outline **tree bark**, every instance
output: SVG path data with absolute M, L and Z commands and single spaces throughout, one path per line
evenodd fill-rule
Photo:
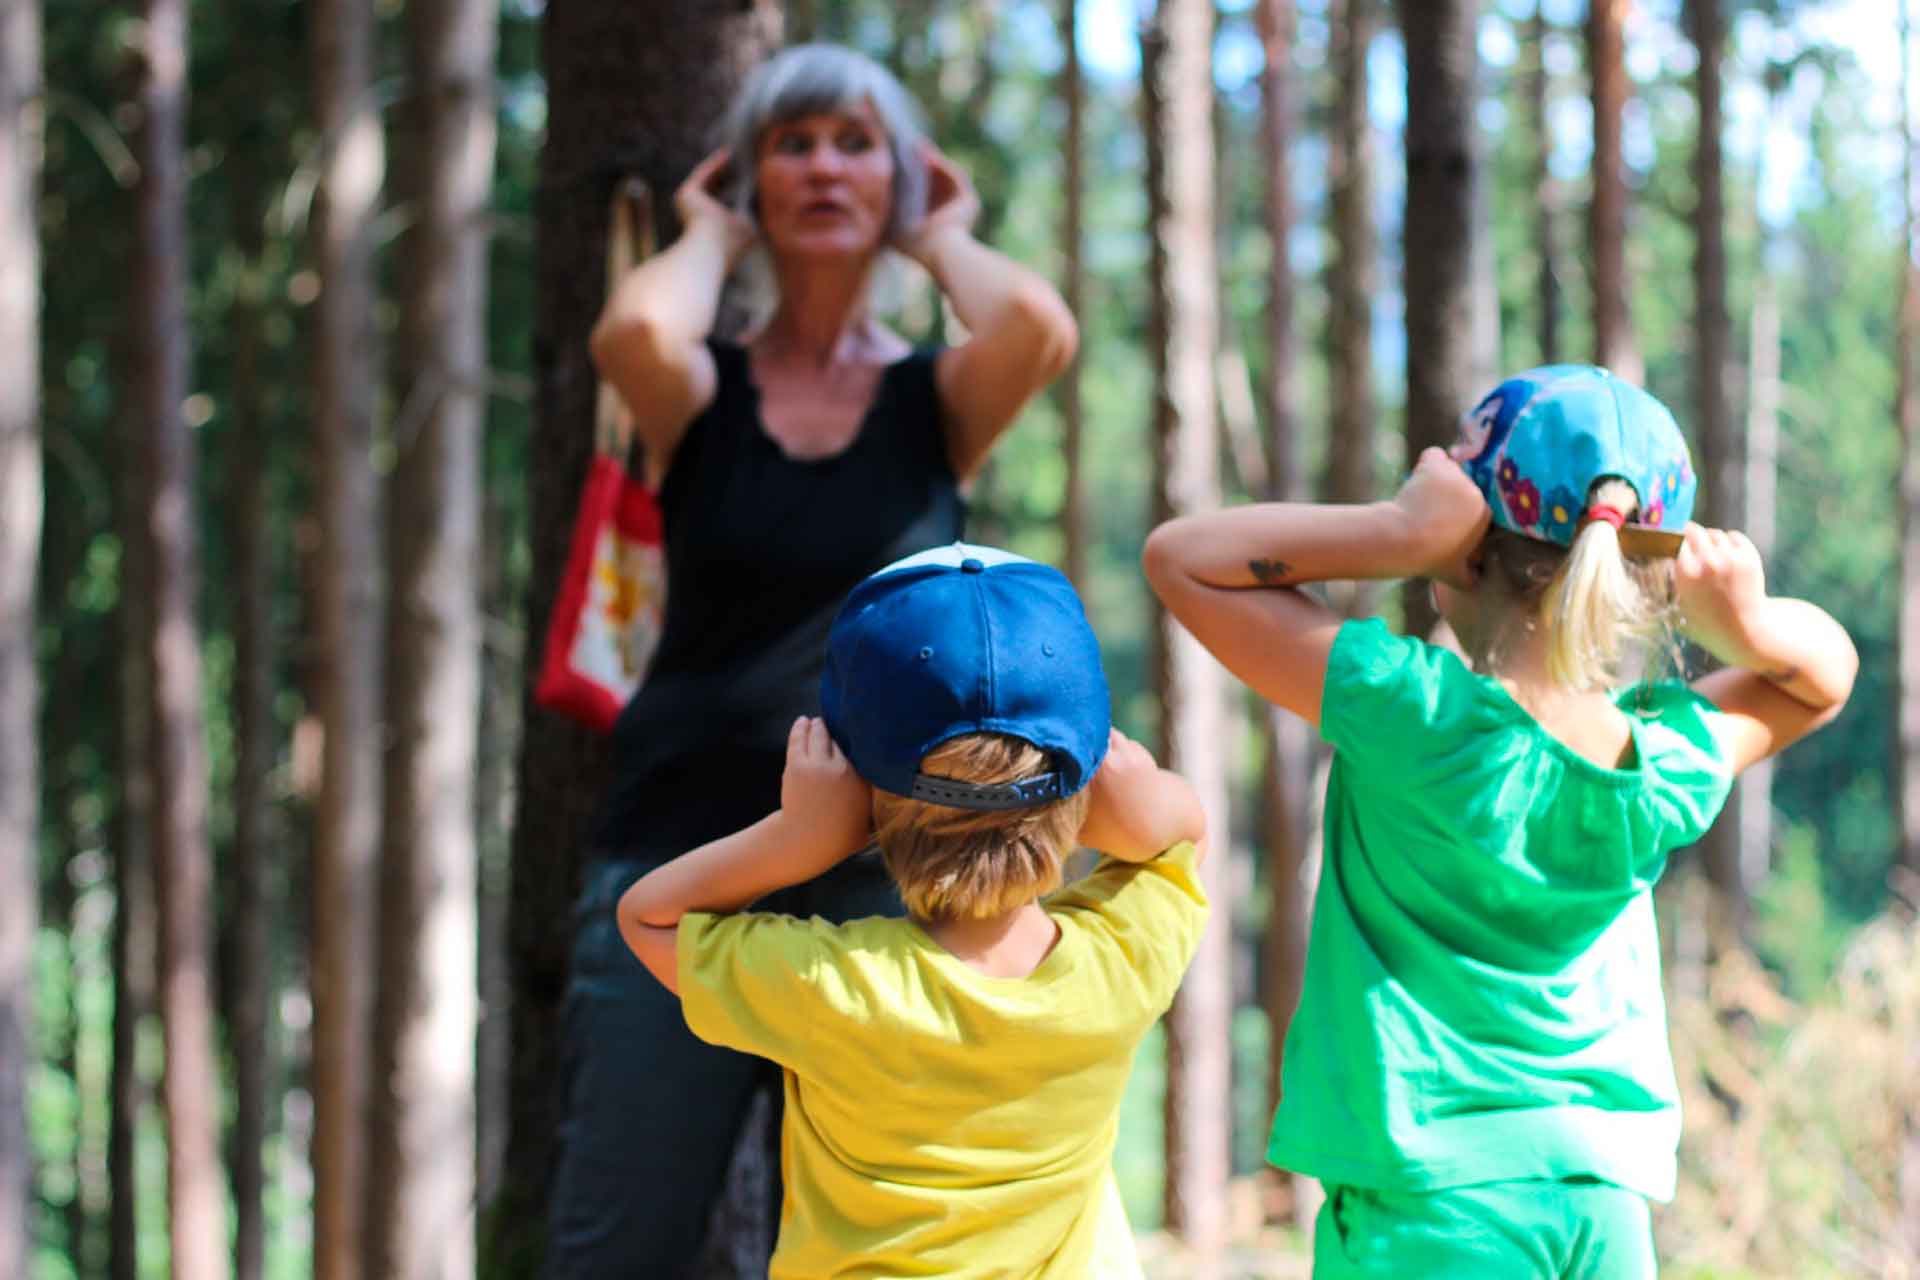
M 526 634 L 543 635 L 565 559 L 579 491 L 591 450 L 596 381 L 587 356 L 586 338 L 603 301 L 607 214 L 615 182 L 637 174 L 655 194 L 671 193 L 711 144 L 712 129 L 747 71 L 779 43 L 780 11 L 770 0 L 727 6 L 665 0 L 649 6 L 562 4 L 545 9 L 543 51 L 549 113 L 538 204 L 535 365 L 538 428 L 530 449 L 531 566 Z M 584 835 L 604 774 L 604 746 L 586 730 L 528 704 L 521 750 L 509 920 L 513 999 L 510 1127 L 502 1188 L 489 1208 L 483 1243 L 489 1275 L 530 1276 L 538 1267 L 544 1205 L 556 1154 L 561 1002 L 567 975 L 571 909 Z M 664 223 L 672 201 L 656 199 Z
M 1624 58 L 1624 24 L 1632 0 L 1591 0 L 1587 22 L 1587 45 L 1593 109 L 1593 190 L 1589 213 L 1589 246 L 1592 262 L 1594 361 L 1636 384 L 1645 377 L 1631 325 L 1625 249 L 1627 202 L 1622 145 L 1622 121 L 1629 87 Z
M 401 202 L 411 215 L 404 250 L 395 402 L 402 405 L 389 513 L 389 554 L 393 583 L 388 636 L 389 718 L 367 1233 L 369 1275 L 401 1280 L 440 1280 L 474 1273 L 476 973 L 476 841 L 473 798 L 480 688 L 479 582 L 480 466 L 486 404 L 487 214 L 495 147 L 492 77 L 499 14 L 496 0 L 415 0 L 407 9 L 408 126 L 397 172 L 407 177 Z
M 1262 0 L 1256 14 L 1266 59 L 1262 77 L 1262 132 L 1266 182 L 1263 214 L 1270 248 L 1268 271 L 1266 402 L 1268 418 L 1269 500 L 1300 501 L 1308 496 L 1297 387 L 1298 342 L 1293 313 L 1296 284 L 1288 251 L 1294 219 L 1290 156 L 1294 127 L 1292 48 L 1295 26 L 1294 0 Z M 1269 1029 L 1270 1103 L 1277 1102 L 1279 1068 L 1288 1026 L 1299 998 L 1313 887 L 1300 879 L 1305 843 L 1306 788 L 1311 767 L 1311 744 L 1304 721 L 1266 709 L 1267 766 L 1263 782 L 1264 830 L 1269 862 L 1270 916 L 1263 955 L 1265 1011 Z
M 1221 494 L 1213 371 L 1218 342 L 1213 197 L 1212 48 L 1214 13 L 1210 0 L 1163 0 L 1140 33 L 1151 221 L 1151 346 L 1155 370 L 1156 472 L 1154 522 L 1218 506 Z M 1228 1235 L 1224 1189 L 1230 1174 L 1230 916 L 1226 879 L 1229 849 L 1224 749 L 1229 728 L 1221 671 L 1186 632 L 1156 609 L 1156 676 L 1162 704 L 1161 756 L 1192 781 L 1208 813 L 1211 856 L 1204 872 L 1216 912 L 1167 1019 L 1165 1215 L 1169 1227 L 1202 1253 L 1221 1249 Z
M 314 109 L 324 148 L 312 220 L 312 249 L 321 290 L 315 309 L 313 415 L 318 466 L 314 684 L 324 738 L 313 855 L 312 1036 L 314 1212 L 313 1259 L 317 1280 L 358 1280 L 362 1269 L 375 915 L 375 874 L 380 822 L 380 654 L 378 622 L 377 483 L 372 466 L 374 353 L 372 231 L 385 166 L 381 125 L 370 91 L 373 14 L 370 0 L 315 0 L 309 33 Z
M 26 1090 L 32 1059 L 34 974 L 32 956 L 38 894 L 38 793 L 35 583 L 43 516 L 39 371 L 40 256 L 37 217 L 43 99 L 39 0 L 0 0 L 0 1274 L 26 1276 L 32 1251 L 32 1165 L 27 1137 Z
M 1085 275 L 1082 252 L 1084 220 L 1084 89 L 1078 46 L 1078 0 L 1060 0 L 1059 27 L 1064 54 L 1059 89 L 1067 112 L 1063 142 L 1065 184 L 1061 230 L 1063 267 L 1062 294 L 1070 312 L 1085 325 Z M 1059 381 L 1065 484 L 1061 517 L 1065 550 L 1065 570 L 1083 597 L 1087 594 L 1088 533 L 1084 503 L 1082 363 L 1078 353 Z
M 1373 384 L 1372 303 L 1378 290 L 1377 245 L 1373 215 L 1375 159 L 1368 103 L 1368 58 L 1378 27 L 1378 0 L 1335 0 L 1330 19 L 1332 46 L 1328 57 L 1336 80 L 1334 119 L 1327 157 L 1328 201 L 1332 219 L 1334 248 L 1329 267 L 1329 357 L 1333 400 L 1330 410 L 1327 498 L 1332 501 L 1359 502 L 1373 497 L 1377 408 Z
M 143 431 L 135 406 L 120 409 L 115 474 L 116 528 L 123 548 L 117 576 L 116 635 L 118 640 L 116 768 L 119 794 L 113 821 L 113 870 L 116 900 L 111 947 L 114 981 L 108 1148 L 109 1212 L 109 1275 L 112 1280 L 136 1280 L 138 1269 L 138 1201 L 137 1134 L 149 1095 L 137 1062 L 138 1028 L 155 1004 L 156 932 L 151 846 L 153 797 L 146 639 L 150 633 L 149 604 L 152 592 L 143 522 L 145 480 Z
M 1695 520 L 1720 527 L 1739 528 L 1745 524 L 1742 451 L 1732 423 L 1726 385 L 1731 337 L 1728 310 L 1722 134 L 1722 81 L 1725 23 L 1720 0 L 1686 0 L 1685 18 L 1698 57 L 1694 83 L 1699 130 L 1694 160 L 1695 212 L 1693 389 L 1695 438 L 1698 444 L 1699 492 Z M 1712 951 L 1738 945 L 1746 930 L 1750 887 L 1740 860 L 1739 803 L 1729 805 L 1701 842 L 1705 868 L 1714 889 L 1707 937 Z
M 1920 883 L 1920 387 L 1916 386 L 1916 346 L 1920 346 L 1920 273 L 1916 272 L 1914 249 L 1916 222 L 1911 14 L 1908 0 L 1899 0 L 1902 218 L 1900 244 L 1896 359 L 1898 366 L 1895 412 L 1901 445 L 1898 491 L 1901 602 L 1898 615 L 1898 679 L 1896 807 L 1900 824 L 1900 845 L 1895 856 L 1910 885 Z M 1902 1233 L 1912 1255 L 1920 1255 L 1920 1118 L 1909 1112 L 1903 1132 L 1897 1182 Z M 1908 1046 L 1909 1061 L 1920 1063 L 1920 1039 Z
M 1530 56 L 1527 70 L 1529 103 L 1535 138 L 1535 250 L 1539 261 L 1536 285 L 1536 331 L 1540 364 L 1558 363 L 1560 357 L 1561 261 L 1558 228 L 1561 200 L 1560 187 L 1552 172 L 1553 135 L 1550 106 L 1552 84 L 1547 59 L 1547 43 L 1550 29 L 1545 10 L 1545 0 L 1538 0 L 1528 25 L 1527 40 Z M 1596 0 L 1595 9 L 1603 8 L 1607 0 Z
M 1898 622 L 1899 682 L 1897 807 L 1900 824 L 1899 864 L 1920 876 L 1920 368 L 1916 368 L 1916 348 L 1920 348 L 1920 271 L 1915 262 L 1916 204 L 1913 173 L 1914 129 L 1910 105 L 1902 111 L 1903 233 L 1901 237 L 1898 282 L 1896 419 L 1902 446 L 1902 462 L 1897 481 L 1900 536 L 1901 603 Z M 1910 103 L 1912 87 L 1910 14 L 1907 0 L 1901 0 L 1902 103 Z
M 230 410 L 233 424 L 228 533 L 233 574 L 234 714 L 233 840 L 222 926 L 226 967 L 224 1019 L 234 1075 L 233 1115 L 226 1148 L 235 1215 L 234 1255 L 236 1280 L 259 1280 L 265 1264 L 264 1151 L 277 1073 L 270 1036 L 272 955 L 268 928 L 280 909 L 272 890 L 277 850 L 271 776 L 280 751 L 273 707 L 275 652 L 272 622 L 273 536 L 270 492 L 275 428 L 266 393 L 266 179 L 273 139 L 257 113 L 243 113 L 235 120 L 227 164 L 233 232 L 242 278 L 232 300 Z M 240 98 L 269 92 L 270 61 L 263 56 L 238 73 Z M 230 0 L 222 15 L 232 30 L 260 40 L 263 25 L 250 21 L 246 5 Z
M 212 1280 L 228 1272 L 219 1135 L 220 1123 L 211 990 L 211 856 L 207 824 L 209 780 L 202 711 L 202 679 L 195 605 L 198 585 L 192 442 L 182 415 L 190 361 L 186 307 L 186 154 L 188 24 L 185 0 L 147 0 L 142 31 L 139 226 L 135 280 L 139 413 L 147 436 L 145 520 L 152 588 L 148 664 L 154 792 L 152 841 L 159 926 L 158 992 L 165 1048 L 162 1088 L 168 1143 L 168 1193 L 172 1274 L 197 1280 Z
M 1476 34 L 1479 5 L 1472 0 L 1397 0 L 1407 63 L 1406 188 L 1404 250 L 1407 345 L 1406 465 L 1410 471 L 1423 449 L 1452 442 L 1459 417 L 1476 392 L 1475 263 L 1478 259 L 1480 162 L 1473 136 L 1478 74 Z M 1425 582 L 1412 582 L 1402 597 L 1409 634 L 1427 635 L 1437 620 Z

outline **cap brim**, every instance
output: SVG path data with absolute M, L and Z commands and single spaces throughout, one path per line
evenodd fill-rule
M 1630 523 L 1620 528 L 1618 540 L 1621 552 L 1625 555 L 1638 558 L 1669 559 L 1677 556 L 1684 542 L 1683 533 Z

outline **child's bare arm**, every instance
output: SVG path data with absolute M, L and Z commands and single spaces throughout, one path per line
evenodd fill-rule
M 1760 556 L 1745 534 L 1690 525 L 1675 567 L 1675 588 L 1686 634 L 1727 666 L 1696 681 L 1694 686 L 1723 712 L 1735 772 L 1773 754 L 1835 718 L 1849 697 L 1858 667 L 1858 655 L 1845 629 L 1821 608 L 1803 600 L 1768 596 Z
M 1195 792 L 1183 776 L 1159 767 L 1146 749 L 1114 728 L 1106 757 L 1090 785 L 1090 804 L 1079 842 L 1123 861 L 1148 861 L 1168 848 L 1187 840 L 1196 844 L 1199 857 L 1205 854 L 1206 817 Z
M 1476 486 L 1442 450 L 1428 449 L 1395 499 L 1365 505 L 1259 504 L 1180 518 L 1153 530 L 1142 558 L 1150 584 L 1171 613 L 1227 668 L 1267 700 L 1318 724 L 1327 658 L 1342 618 L 1298 589 L 1298 584 L 1329 580 L 1430 576 L 1465 586 L 1468 559 L 1486 529 L 1490 513 Z
M 835 745 L 820 719 L 800 718 L 791 729 L 779 810 L 745 829 L 702 846 L 648 873 L 627 890 L 617 906 L 617 922 L 630 948 L 661 983 L 677 994 L 676 930 L 683 915 L 695 911 L 732 913 L 777 889 L 812 878 L 866 845 L 871 827 L 871 792 Z

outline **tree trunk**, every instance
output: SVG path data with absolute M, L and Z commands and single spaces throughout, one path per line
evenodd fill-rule
M 1773 66 L 1765 67 L 1765 108 L 1757 127 L 1754 213 L 1761 266 L 1755 277 L 1751 322 L 1748 397 L 1744 436 L 1744 528 L 1765 563 L 1771 564 L 1776 540 L 1776 507 L 1781 388 L 1781 316 L 1774 271 L 1780 257 L 1778 233 L 1761 204 L 1769 183 L 1768 141 L 1778 112 L 1780 80 Z M 1739 778 L 1734 793 L 1737 861 L 1747 893 L 1763 883 L 1771 871 L 1773 839 L 1773 761 L 1767 758 L 1749 767 Z
M 1589 213 L 1589 249 L 1592 258 L 1594 361 L 1636 384 L 1644 379 L 1644 370 L 1633 335 L 1629 309 L 1629 286 L 1625 254 L 1627 196 L 1622 149 L 1622 121 L 1629 87 L 1624 58 L 1624 22 L 1632 0 L 1591 0 L 1587 22 L 1587 44 L 1593 108 L 1593 190 Z
M 1699 125 L 1695 160 L 1694 353 L 1695 438 L 1697 442 L 1700 484 L 1695 519 L 1718 527 L 1739 528 L 1745 524 L 1741 447 L 1733 428 L 1726 390 L 1730 342 L 1728 309 L 1722 140 L 1722 66 L 1725 26 L 1720 0 L 1686 0 L 1685 17 L 1697 54 L 1695 92 Z M 1705 868 L 1715 890 L 1708 922 L 1709 947 L 1713 951 L 1739 944 L 1747 924 L 1749 888 L 1739 857 L 1739 803 L 1729 805 L 1701 842 Z
M 603 300 L 607 215 L 615 182 L 635 173 L 656 193 L 670 193 L 706 152 L 712 129 L 747 71 L 779 43 L 780 12 L 770 0 L 727 6 L 665 0 L 649 6 L 562 4 L 546 8 L 543 46 L 549 113 L 539 195 L 535 366 L 538 426 L 530 449 L 531 564 L 526 633 L 543 635 L 565 559 L 580 487 L 591 451 L 596 382 L 585 343 Z M 488 1213 L 485 1241 L 489 1274 L 530 1276 L 538 1266 L 544 1205 L 554 1163 L 560 1065 L 559 1012 L 567 974 L 571 910 L 584 834 L 604 773 L 604 746 L 586 730 L 528 705 L 521 750 L 509 920 L 513 998 L 510 1124 L 504 1181 Z
M 1266 58 L 1262 79 L 1262 146 L 1266 158 L 1264 216 L 1269 244 L 1266 391 L 1270 464 L 1268 499 L 1297 502 L 1307 497 L 1306 470 L 1297 403 L 1298 340 L 1293 320 L 1295 281 L 1288 251 L 1294 216 L 1290 156 L 1294 127 L 1292 48 L 1295 26 L 1294 0 L 1261 0 L 1256 15 Z M 1269 859 L 1270 916 L 1264 955 L 1264 1005 L 1269 1028 L 1270 1102 L 1277 1102 L 1278 1072 L 1287 1029 L 1299 997 L 1312 888 L 1299 878 L 1304 850 L 1305 791 L 1311 766 L 1311 745 L 1304 721 L 1267 709 L 1265 731 L 1268 762 L 1263 786 L 1265 842 Z
M 265 1261 L 264 1152 L 276 1075 L 270 1036 L 273 960 L 268 927 L 281 908 L 270 892 L 277 842 L 271 778 L 279 750 L 273 705 L 275 656 L 272 628 L 273 540 L 270 497 L 274 425 L 266 394 L 266 172 L 273 140 L 257 115 L 247 114 L 237 124 L 227 163 L 234 239 L 242 278 L 233 298 L 230 326 L 232 349 L 230 409 L 233 424 L 228 526 L 233 582 L 235 764 L 232 803 L 234 824 L 229 892 L 224 903 L 226 1030 L 234 1077 L 233 1115 L 226 1151 L 235 1212 L 235 1280 L 260 1280 Z M 242 72 L 242 95 L 269 91 L 270 64 L 264 57 Z M 260 38 L 243 5 L 230 1 L 223 16 L 235 30 Z
M 407 176 L 403 204 L 411 214 L 404 252 L 395 401 L 402 406 L 388 528 L 393 589 L 388 631 L 389 725 L 367 1231 L 369 1275 L 400 1280 L 440 1280 L 474 1273 L 476 972 L 476 846 L 473 793 L 479 699 L 480 466 L 486 404 L 487 213 L 495 148 L 492 76 L 499 13 L 496 0 L 415 0 L 407 8 L 408 127 L 398 172 Z
M 515 811 L 511 769 L 520 733 L 519 677 L 523 668 L 514 645 L 489 638 L 503 636 L 512 610 L 507 599 L 505 561 L 512 533 L 507 526 L 503 496 L 483 483 L 482 592 L 482 681 L 479 742 L 475 791 L 478 864 L 478 952 L 476 969 L 481 1005 L 476 1062 L 476 1204 L 490 1205 L 503 1177 L 510 1103 L 508 1073 L 511 1049 L 511 993 L 508 982 L 508 909 L 509 843 Z
M 210 1280 L 228 1274 L 219 1132 L 220 1122 L 211 991 L 211 862 L 207 817 L 209 779 L 202 713 L 202 679 L 195 605 L 198 585 L 192 441 L 182 414 L 188 375 L 185 119 L 187 102 L 188 23 L 185 0 L 148 0 L 143 14 L 136 341 L 141 360 L 136 388 L 146 440 L 146 526 L 151 584 L 151 631 L 147 640 L 154 794 L 152 843 L 159 924 L 158 990 L 165 1048 L 162 1088 L 168 1143 L 168 1196 L 172 1274 Z
M 375 871 L 380 825 L 380 705 L 377 531 L 378 486 L 371 460 L 375 387 L 373 234 L 384 163 L 381 125 L 370 90 L 372 0 L 315 0 L 309 33 L 314 108 L 324 147 L 312 221 L 312 250 L 321 288 L 313 323 L 313 419 L 318 460 L 314 686 L 324 738 L 313 856 L 312 988 L 314 1015 L 312 1038 L 314 1214 L 313 1257 L 317 1280 L 357 1280 L 362 1269 L 375 915 Z
M 1534 177 L 1536 206 L 1535 223 L 1535 250 L 1538 258 L 1536 291 L 1538 359 L 1542 365 L 1560 362 L 1560 251 L 1557 225 L 1561 201 L 1559 185 L 1552 173 L 1553 132 L 1550 113 L 1551 79 L 1547 59 L 1547 44 L 1550 28 L 1545 11 L 1546 0 L 1538 0 L 1528 26 L 1528 97 L 1536 143 Z M 1604 9 L 1607 0 L 1596 0 L 1594 9 Z
M 1915 132 L 1912 111 L 1911 20 L 1908 0 L 1899 4 L 1902 212 L 1898 292 L 1896 417 L 1901 441 L 1901 461 L 1898 478 L 1901 601 L 1898 618 L 1898 708 L 1896 801 L 1901 837 L 1895 863 L 1906 872 L 1909 885 L 1920 883 L 1920 780 L 1920 387 L 1916 387 L 1916 346 L 1920 344 L 1920 275 L 1915 274 L 1914 241 L 1916 222 L 1914 164 Z M 1910 1254 L 1920 1256 L 1920 1118 L 1909 1112 L 1902 1139 L 1898 1180 L 1901 1226 Z M 1920 1041 L 1908 1046 L 1909 1060 L 1920 1063 Z
M 1406 186 L 1404 252 L 1407 346 L 1406 464 L 1410 471 L 1424 447 L 1451 443 L 1459 417 L 1476 392 L 1475 265 L 1480 161 L 1473 137 L 1478 75 L 1476 35 L 1479 5 L 1472 0 L 1397 0 L 1407 63 Z M 1425 582 L 1412 582 L 1403 597 L 1409 634 L 1426 635 L 1437 620 Z
M 1084 91 L 1078 47 L 1078 0 L 1060 0 L 1059 26 L 1064 55 L 1059 88 L 1066 110 L 1064 149 L 1065 186 L 1061 230 L 1063 266 L 1062 294 L 1071 314 L 1087 325 L 1082 248 L 1084 220 Z M 1066 572 L 1084 598 L 1088 591 L 1087 565 L 1088 537 L 1084 505 L 1082 364 L 1078 354 L 1059 380 L 1065 486 L 1062 509 Z
M 32 1060 L 33 950 L 38 892 L 38 789 L 35 589 L 42 513 L 39 383 L 40 254 L 36 214 L 43 107 L 39 0 L 0 0 L 0 1274 L 26 1276 L 32 1251 L 32 1165 L 27 1137 L 26 1091 Z
M 151 1013 L 155 1004 L 156 930 L 151 842 L 153 797 L 149 683 L 145 653 L 152 589 L 143 525 L 145 479 L 143 430 L 135 406 L 120 408 L 115 475 L 116 526 L 123 551 L 118 569 L 116 614 L 118 718 L 115 767 L 120 785 L 113 823 L 113 869 L 116 904 L 111 945 L 114 983 L 108 1148 L 109 1212 L 109 1275 L 112 1280 L 137 1280 L 138 1216 L 140 1178 L 137 1163 L 137 1135 L 149 1094 L 138 1065 L 138 1027 Z
M 1152 231 L 1150 344 L 1155 368 L 1156 476 L 1154 522 L 1218 506 L 1220 487 L 1213 370 L 1217 338 L 1211 61 L 1214 15 L 1210 0 L 1163 0 L 1141 32 L 1142 79 Z M 1230 861 L 1224 756 L 1229 721 L 1221 671 L 1190 636 L 1156 608 L 1156 672 L 1162 707 L 1161 756 L 1194 783 L 1209 816 L 1209 841 L 1215 854 L 1206 864 L 1207 888 L 1217 910 L 1167 1020 L 1165 1217 L 1169 1227 L 1202 1253 L 1222 1248 L 1228 1235 L 1224 1190 L 1230 1173 L 1230 910 L 1225 876 Z
M 1327 154 L 1328 201 L 1332 219 L 1334 247 L 1329 267 L 1329 374 L 1333 391 L 1330 419 L 1327 499 L 1340 502 L 1369 501 L 1374 490 L 1376 415 L 1373 379 L 1372 306 L 1378 287 L 1377 249 L 1373 213 L 1375 159 L 1368 105 L 1368 58 L 1378 26 L 1378 0 L 1335 0 L 1330 18 L 1332 46 L 1329 55 L 1336 86 L 1333 127 Z
M 1913 174 L 1914 130 L 1910 105 L 1902 111 L 1903 231 L 1898 272 L 1897 362 L 1898 366 L 1895 414 L 1902 444 L 1902 463 L 1898 480 L 1900 534 L 1899 689 L 1897 806 L 1901 832 L 1898 862 L 1912 873 L 1920 876 L 1920 368 L 1916 368 L 1916 348 L 1920 348 L 1920 271 L 1915 262 L 1916 205 Z M 1902 103 L 1910 104 L 1912 86 L 1909 0 L 1901 0 Z

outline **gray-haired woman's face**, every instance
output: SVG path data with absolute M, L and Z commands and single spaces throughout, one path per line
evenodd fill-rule
M 755 182 L 757 214 L 763 237 L 775 259 L 867 258 L 885 246 L 892 211 L 895 166 L 884 127 L 872 105 L 862 102 L 837 111 L 814 114 L 774 123 L 762 132 L 757 148 Z

